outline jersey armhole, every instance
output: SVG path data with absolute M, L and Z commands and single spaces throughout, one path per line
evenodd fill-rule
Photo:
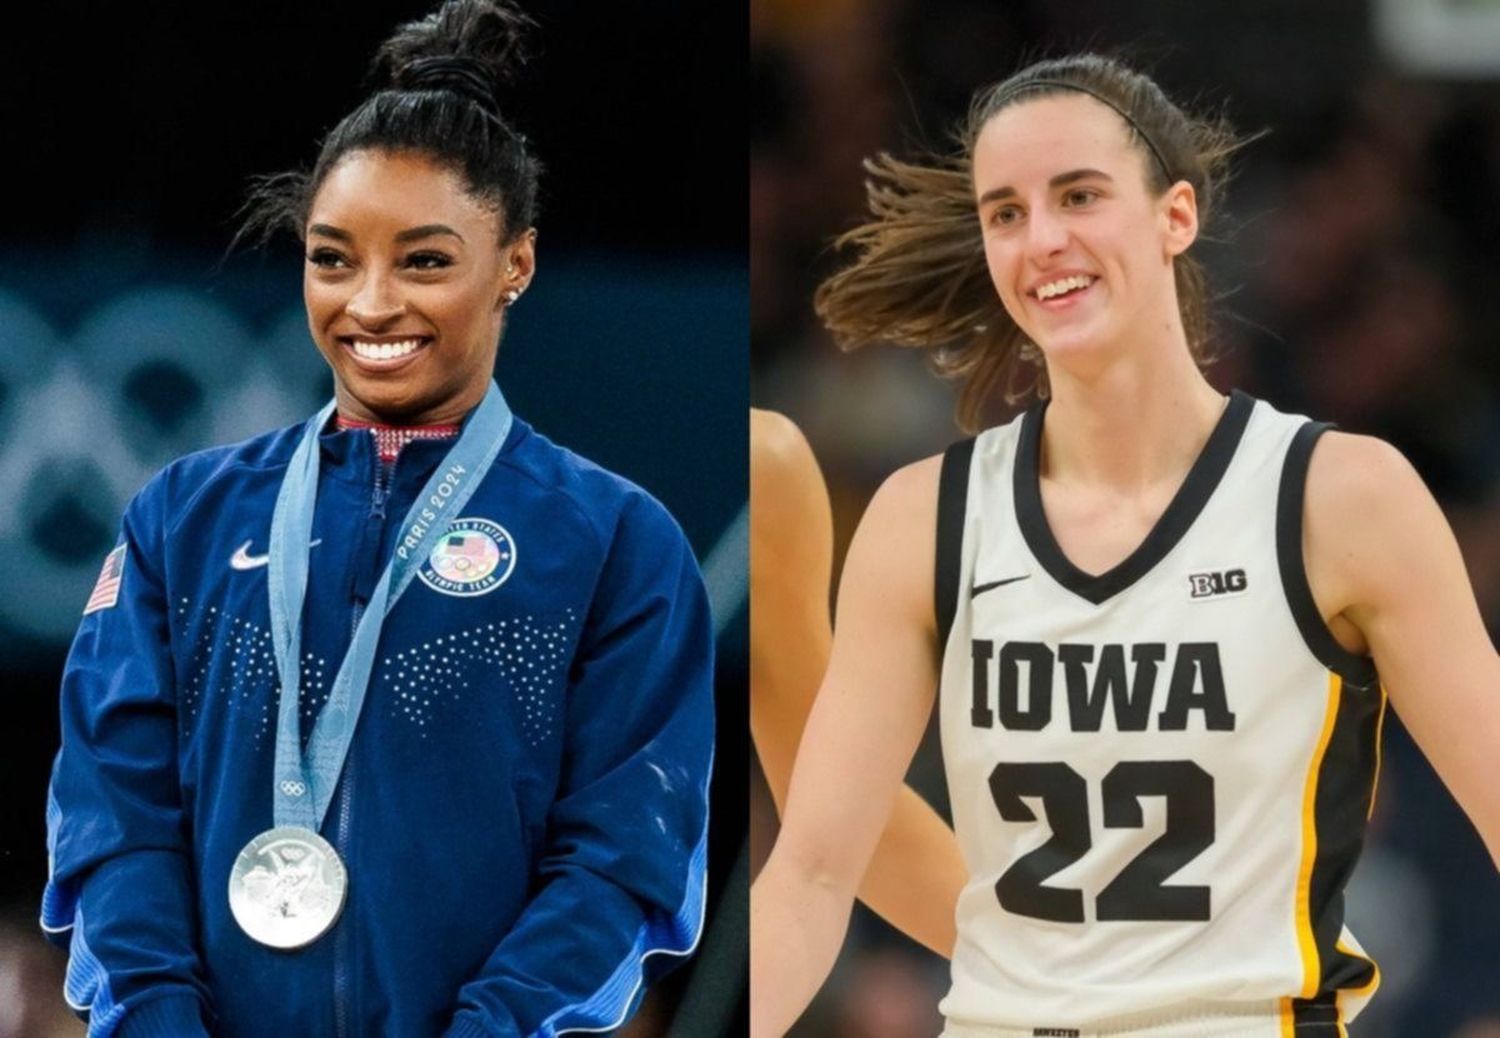
M 1368 688 L 1377 678 L 1373 660 L 1350 652 L 1339 644 L 1323 619 L 1314 599 L 1307 577 L 1303 547 L 1303 525 L 1306 485 L 1311 453 L 1319 437 L 1334 426 L 1329 423 L 1308 421 L 1297 430 L 1285 457 L 1279 488 L 1276 518 L 1276 539 L 1278 563 L 1283 589 L 1293 617 L 1305 643 L 1316 659 L 1351 685 Z
M 971 461 L 975 440 L 971 438 L 952 445 L 945 451 L 941 468 L 938 493 L 935 571 L 935 614 L 940 655 L 944 651 L 955 619 L 959 599 L 964 529 Z

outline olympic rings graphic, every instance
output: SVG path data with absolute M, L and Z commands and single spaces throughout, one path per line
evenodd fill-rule
M 331 395 L 331 379 L 309 336 L 303 310 L 293 297 L 256 333 L 220 301 L 180 288 L 160 287 L 129 292 L 105 301 L 66 336 L 16 295 L 0 290 L 0 486 L 0 550 L 8 561 L 0 570 L 0 628 L 44 646 L 60 647 L 71 637 L 105 554 L 118 542 L 120 517 L 130 499 L 159 468 L 180 455 L 217 443 L 233 442 L 301 419 Z

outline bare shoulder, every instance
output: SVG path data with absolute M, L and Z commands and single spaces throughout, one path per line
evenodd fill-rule
M 864 604 L 891 617 L 902 616 L 922 629 L 935 629 L 932 592 L 935 564 L 937 501 L 942 458 L 938 455 L 902 467 L 885 480 L 868 505 L 850 548 L 840 595 L 840 616 L 853 604 Z
M 935 541 L 935 525 L 939 481 L 943 459 L 941 455 L 935 455 L 901 467 L 884 481 L 871 500 L 862 526 L 868 524 L 896 528 L 913 535 L 925 535 L 927 543 Z
M 1409 584 L 1410 579 L 1453 550 L 1453 536 L 1436 502 L 1412 464 L 1391 444 L 1373 437 L 1332 431 L 1319 438 L 1309 461 L 1305 509 L 1305 537 L 1310 575 L 1327 592 L 1332 613 L 1378 600 Z
M 754 408 L 750 412 L 750 444 L 752 473 L 755 478 L 775 483 L 792 482 L 809 471 L 817 472 L 817 463 L 805 435 L 792 419 L 778 412 Z
M 1393 445 L 1374 437 L 1331 431 L 1320 437 L 1311 455 L 1307 477 L 1305 517 L 1311 534 L 1324 533 L 1354 547 L 1365 541 L 1371 547 L 1394 538 L 1418 535 L 1431 528 L 1434 522 L 1447 529 L 1432 495 L 1413 466 Z
M 1411 495 L 1430 497 L 1420 477 L 1407 459 L 1392 445 L 1376 437 L 1331 431 L 1319 438 L 1310 459 L 1307 489 L 1309 503 L 1334 512 L 1363 508 L 1373 503 L 1398 504 L 1390 495 Z
M 802 431 L 787 417 L 775 412 L 751 409 L 751 511 L 753 540 L 760 550 L 784 551 L 791 555 L 813 553 L 820 557 L 831 551 L 832 519 L 827 488 L 815 457 Z

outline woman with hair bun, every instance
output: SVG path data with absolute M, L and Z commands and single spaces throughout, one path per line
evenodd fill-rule
M 511 413 L 492 377 L 499 336 L 534 275 L 538 160 L 496 103 L 497 88 L 519 63 L 528 17 L 505 2 L 450 0 L 429 17 L 399 28 L 375 59 L 380 87 L 327 135 L 312 170 L 260 180 L 241 234 L 253 240 L 289 228 L 305 243 L 304 293 L 312 337 L 334 374 L 335 400 L 305 424 L 174 461 L 136 496 L 88 605 L 63 678 L 63 744 L 54 768 L 48 815 L 50 868 L 42 925 L 70 950 L 66 997 L 88 1018 L 90 1035 L 550 1035 L 617 1028 L 638 1006 L 644 984 L 693 950 L 702 924 L 708 776 L 712 751 L 712 621 L 688 542 L 666 511 L 642 490 L 553 444 Z
M 941 1005 L 948 1038 L 1130 1035 L 1157 1038 L 1337 1037 L 1379 984 L 1379 970 L 1343 925 L 1343 893 L 1372 810 L 1386 695 L 1500 863 L 1500 661 L 1484 630 L 1453 535 L 1418 475 L 1389 445 L 1280 412 L 1239 392 L 1221 396 L 1200 373 L 1209 351 L 1204 279 L 1189 252 L 1215 200 L 1235 139 L 1220 122 L 1190 118 L 1148 77 L 1110 58 L 1084 54 L 1037 63 L 975 96 L 959 157 L 868 163 L 871 219 L 844 237 L 855 256 L 818 291 L 818 313 L 843 344 L 884 341 L 933 350 L 939 369 L 963 381 L 959 416 L 972 432 L 986 399 L 1034 390 L 1039 402 L 1019 418 L 895 473 L 874 497 L 846 557 L 831 659 L 797 755 L 778 841 L 752 892 L 752 1034 L 784 1034 L 830 971 L 858 888 L 936 696 L 950 801 L 969 880 L 958 895 L 951 989 Z

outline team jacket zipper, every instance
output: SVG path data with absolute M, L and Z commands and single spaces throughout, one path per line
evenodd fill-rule
M 336 1038 L 349 1038 L 349 971 L 352 943 L 353 914 L 346 905 L 346 914 L 335 940 L 334 955 L 334 1017 Z M 372 543 L 378 557 L 383 538 L 387 503 L 394 478 L 394 463 L 384 464 L 377 455 L 374 460 L 375 470 L 370 510 L 367 516 L 366 546 Z M 348 850 L 356 756 L 351 745 L 337 790 L 338 811 L 334 835 L 335 848 L 347 864 L 349 860 Z M 349 637 L 351 642 L 365 609 L 366 600 L 357 590 L 353 598 Z M 365 558 L 355 560 L 357 566 L 369 565 Z

